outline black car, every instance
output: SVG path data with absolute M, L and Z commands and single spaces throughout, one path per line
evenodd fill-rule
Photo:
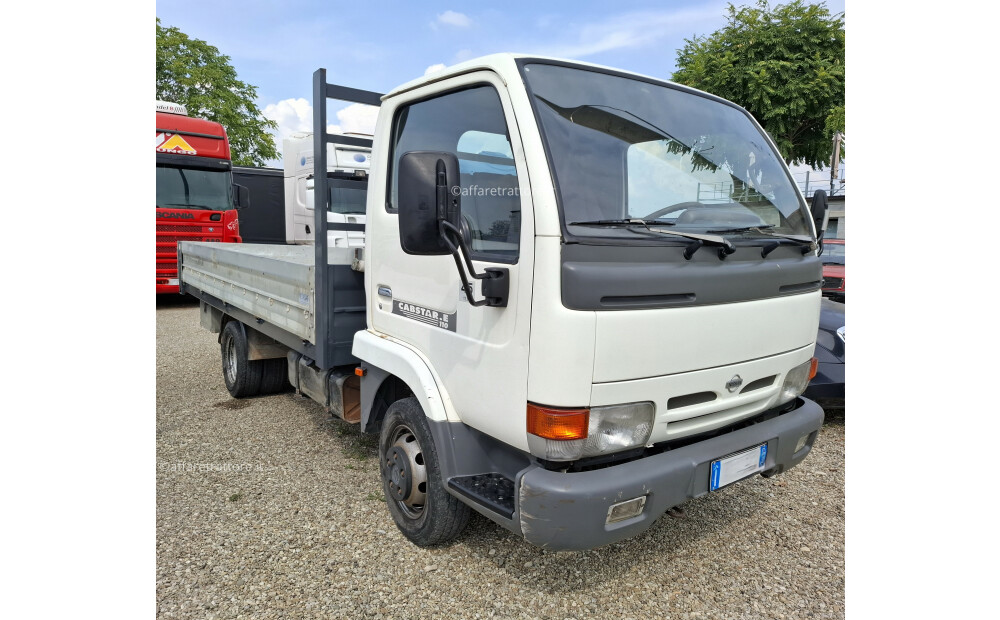
M 804 393 L 806 397 L 812 399 L 825 408 L 840 408 L 844 407 L 845 385 L 845 304 L 823 298 L 822 302 L 819 328 L 814 356 L 818 359 L 817 373 Z

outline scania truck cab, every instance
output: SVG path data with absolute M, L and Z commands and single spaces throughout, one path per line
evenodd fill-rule
M 408 83 L 382 96 L 371 156 L 363 264 L 348 265 L 318 246 L 314 257 L 277 256 L 245 247 L 230 257 L 195 243 L 181 246 L 183 290 L 202 299 L 202 324 L 219 333 L 227 387 L 237 397 L 260 392 L 260 363 L 287 372 L 290 385 L 365 432 L 378 433 L 380 468 L 389 511 L 401 532 L 418 545 L 438 544 L 459 535 L 474 510 L 542 548 L 588 549 L 636 535 L 674 506 L 757 473 L 769 477 L 793 467 L 808 455 L 823 423 L 822 409 L 801 395 L 815 369 L 813 354 L 819 317 L 821 276 L 815 220 L 773 142 L 747 111 L 718 97 L 658 79 L 585 63 L 503 54 L 471 60 Z M 303 293 L 271 304 L 240 305 L 240 279 L 215 286 L 222 263 L 257 271 L 301 272 Z M 358 91 L 326 84 L 322 69 L 314 81 L 317 143 L 325 139 L 325 97 L 351 99 Z M 286 326 L 297 311 L 305 327 Z
M 176 247 L 179 240 L 240 243 L 238 215 L 235 207 L 249 205 L 246 189 L 233 185 L 228 137 L 223 126 L 219 123 L 187 116 L 186 108 L 180 104 L 156 101 L 156 293 L 177 293 L 178 289 Z

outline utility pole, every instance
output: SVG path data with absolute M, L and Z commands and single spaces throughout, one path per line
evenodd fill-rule
M 841 142 L 843 138 L 843 134 L 840 132 L 836 132 L 833 138 L 833 152 L 831 160 L 830 196 L 834 195 L 835 191 L 835 181 L 837 180 L 839 172 Z

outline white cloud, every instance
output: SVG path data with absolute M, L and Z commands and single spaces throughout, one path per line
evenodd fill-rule
M 449 10 L 437 15 L 437 22 L 443 24 L 461 28 L 465 28 L 472 25 L 472 20 L 465 14 Z
M 446 65 L 442 63 L 438 63 L 430 66 L 425 70 L 424 74 L 425 76 L 434 73 L 438 72 L 446 68 Z
M 312 130 L 312 108 L 309 102 L 303 98 L 281 100 L 276 104 L 268 104 L 263 111 L 263 117 L 276 121 L 279 127 L 275 133 L 277 147 L 280 151 L 282 140 L 293 133 Z
M 313 132 L 313 110 L 311 104 L 305 98 L 294 98 L 267 105 L 262 112 L 264 117 L 276 121 L 278 125 L 277 130 L 272 132 L 278 152 L 282 152 L 283 140 L 298 132 Z M 379 108 L 355 103 L 335 112 L 339 124 L 327 124 L 327 132 L 373 134 Z M 283 163 L 279 155 L 279 159 L 267 162 L 268 166 L 282 167 Z
M 345 133 L 354 133 L 373 134 L 378 114 L 378 108 L 364 104 L 354 103 L 336 112 L 337 118 L 340 122 L 341 131 Z

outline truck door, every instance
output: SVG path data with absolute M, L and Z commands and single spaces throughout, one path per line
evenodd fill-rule
M 492 72 L 476 72 L 424 87 L 392 101 L 391 121 L 379 126 L 380 143 L 388 146 L 382 153 L 370 190 L 379 182 L 386 190 L 385 206 L 369 204 L 369 216 L 380 220 L 367 230 L 371 237 L 366 262 L 369 273 L 371 325 L 378 331 L 408 343 L 426 357 L 441 380 L 461 421 L 514 445 L 526 445 L 523 427 L 527 394 L 528 335 L 531 298 L 534 230 L 527 168 L 511 105 L 504 84 Z M 466 300 L 453 257 L 406 255 L 399 242 L 397 189 L 399 157 L 410 151 L 442 151 L 456 154 L 460 168 L 462 213 L 473 263 L 480 274 L 488 267 L 506 267 L 510 274 L 510 293 L 507 307 L 472 307 Z M 475 299 L 482 299 L 480 281 L 475 282 Z M 523 424 L 511 424 L 512 416 Z

